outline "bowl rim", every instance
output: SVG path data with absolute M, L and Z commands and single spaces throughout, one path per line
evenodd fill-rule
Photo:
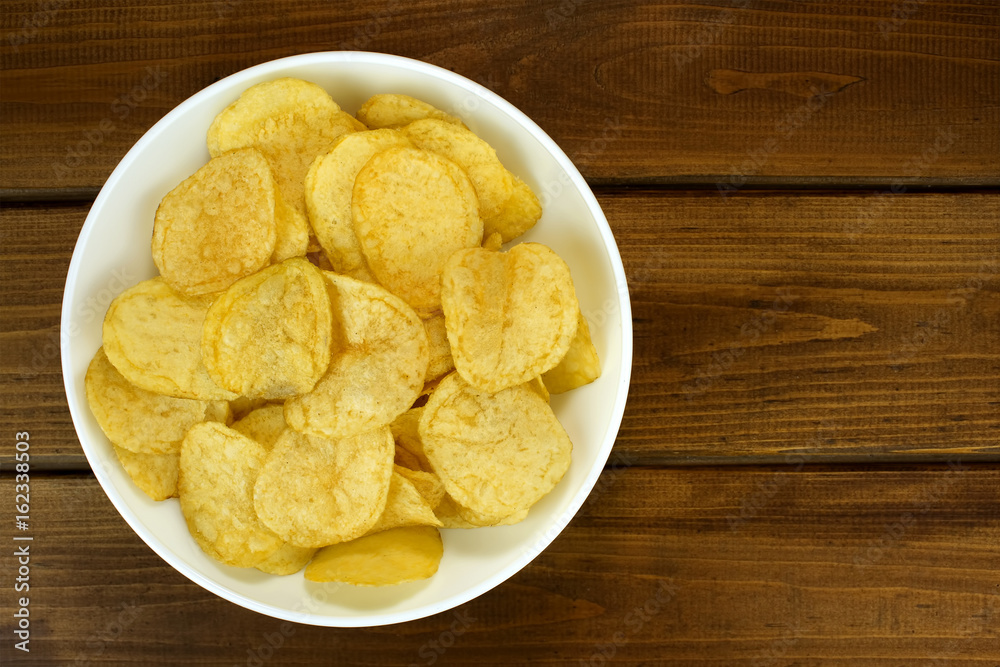
M 291 67 L 331 63 L 342 64 L 357 63 L 398 68 L 443 80 L 487 101 L 516 124 L 527 130 L 557 162 L 585 202 L 597 225 L 616 283 L 621 331 L 621 365 L 616 381 L 617 391 L 604 439 L 599 448 L 593 465 L 567 507 L 532 544 L 506 567 L 479 583 L 431 604 L 402 611 L 352 616 L 337 616 L 290 610 L 255 600 L 215 582 L 174 555 L 173 550 L 149 530 L 120 493 L 93 448 L 84 444 L 83 416 L 70 395 L 76 393 L 68 345 L 61 345 L 61 363 L 64 386 L 73 423 L 82 449 L 101 487 L 118 512 L 135 533 L 161 558 L 177 571 L 203 588 L 226 600 L 266 616 L 304 624 L 331 627 L 372 627 L 416 620 L 449 610 L 478 597 L 499 585 L 524 568 L 560 534 L 590 495 L 608 459 L 619 432 L 628 394 L 633 354 L 633 337 L 630 298 L 620 253 L 604 213 L 587 183 L 563 150 L 529 117 L 493 91 L 465 77 L 438 66 L 408 57 L 364 51 L 323 51 L 295 55 L 264 62 L 239 71 L 210 84 L 169 111 L 136 141 L 109 176 L 94 201 L 77 239 L 67 274 L 60 317 L 62 331 L 72 322 L 73 286 L 83 266 L 81 250 L 92 233 L 115 186 L 146 146 L 177 118 L 216 93 L 216 89 L 238 85 L 269 71 L 279 73 Z

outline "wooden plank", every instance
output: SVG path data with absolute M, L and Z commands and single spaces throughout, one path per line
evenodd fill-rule
M 793 665 L 907 667 L 917 664 L 994 667 L 1000 659 L 1000 595 L 996 575 L 996 549 L 1000 526 L 999 467 L 957 465 L 934 467 L 847 469 L 636 469 L 607 471 L 592 500 L 549 549 L 507 583 L 458 609 L 413 622 L 371 629 L 331 629 L 289 624 L 242 609 L 202 590 L 166 565 L 123 522 L 90 476 L 33 477 L 30 578 L 31 654 L 16 654 L 7 640 L 1 650 L 19 664 L 196 665 L 311 665 L 331 658 L 344 665 L 527 665 L 674 664 L 702 667 L 730 665 Z M 15 559 L 5 550 L 4 565 L 12 572 Z M 10 638 L 11 615 L 4 614 L 4 633 Z M 15 595 L 9 586 L 4 593 L 5 605 Z
M 1000 197 L 993 194 L 860 195 L 745 193 L 725 198 L 707 193 L 605 191 L 599 197 L 618 241 L 630 284 L 636 337 L 631 392 L 617 447 L 634 462 L 644 464 L 782 462 L 788 457 L 813 461 L 911 461 L 945 459 L 953 454 L 979 460 L 1000 459 L 1000 228 Z M 32 431 L 40 466 L 86 469 L 65 404 L 57 347 L 60 304 L 66 267 L 87 207 L 66 205 L 48 208 L 14 207 L 3 209 L 3 349 L 0 417 L 7 428 Z M 598 333 L 608 314 L 587 310 L 592 329 Z
M 697 183 L 713 187 L 792 183 L 812 185 L 882 183 L 904 178 L 930 184 L 997 184 L 1000 147 L 1000 5 L 990 0 L 877 3 L 855 0 L 832 3 L 785 0 L 696 0 L 585 2 L 578 0 L 515 1 L 482 12 L 478 2 L 376 0 L 366 4 L 317 0 L 241 0 L 67 4 L 7 1 L 0 23 L 2 70 L 0 188 L 98 187 L 137 138 L 172 107 L 218 79 L 259 62 L 310 51 L 365 49 L 409 56 L 448 68 L 491 87 L 533 118 L 571 155 L 591 182 Z

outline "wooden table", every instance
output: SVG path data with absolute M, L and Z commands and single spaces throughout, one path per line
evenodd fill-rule
M 4 506 L 12 516 L 15 432 L 30 431 L 32 467 L 31 653 L 13 650 L 13 516 L 3 518 L 3 654 L 5 663 L 144 665 L 482 665 L 938 665 L 994 667 L 1000 664 L 1000 9 L 995 0 L 790 2 L 785 0 L 525 1 L 488 9 L 485 3 L 429 0 L 353 3 L 298 0 L 139 3 L 5 1 L 2 20 L 2 361 Z M 401 625 L 348 631 L 284 624 L 216 598 L 168 567 L 124 524 L 90 473 L 65 406 L 58 352 L 60 299 L 70 255 L 92 199 L 124 152 L 163 114 L 211 82 L 253 64 L 296 53 L 339 49 L 384 51 L 425 60 L 480 81 L 528 113 L 566 150 L 595 189 L 617 239 L 629 278 L 635 326 L 635 360 L 628 409 L 600 491 L 548 550 L 506 584 L 452 612 Z

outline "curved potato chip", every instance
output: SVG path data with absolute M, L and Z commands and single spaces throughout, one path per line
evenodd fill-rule
M 436 527 L 416 526 L 387 530 L 344 543 L 326 547 L 318 552 L 305 571 L 304 578 L 316 582 L 341 582 L 359 586 L 390 586 L 428 578 L 437 572 L 443 552 L 443 543 Z
M 550 393 L 547 388 L 541 377 L 536 377 L 527 382 L 525 385 L 537 394 L 548 403 L 550 402 Z
M 305 255 L 309 248 L 310 234 L 310 226 L 304 214 L 286 202 L 280 190 L 275 190 L 276 200 L 275 217 L 276 231 L 276 243 L 271 259 L 271 263 L 279 263 L 286 259 Z
M 216 423 L 204 423 L 193 426 L 185 438 L 181 449 L 178 491 L 181 509 L 190 532 L 204 552 L 226 564 L 237 567 L 252 567 L 282 547 L 282 540 L 261 522 L 254 511 L 253 496 L 254 484 L 268 454 L 262 445 L 223 425 Z
M 239 396 L 231 400 L 229 404 L 233 421 L 239 420 L 246 416 L 255 409 L 271 404 L 266 399 L 260 398 L 251 398 L 243 396 Z
M 434 471 L 440 478 L 449 496 L 462 506 L 480 515 L 500 519 L 528 509 L 560 481 L 570 464 L 572 443 L 547 403 L 525 385 L 519 385 L 491 394 L 476 389 L 468 384 L 456 373 L 445 378 L 431 396 L 420 419 L 419 430 L 425 453 Z
M 103 345 L 109 360 L 132 384 L 152 392 L 176 397 L 203 400 L 233 400 L 237 395 L 218 386 L 207 373 L 201 354 L 201 339 L 205 316 L 212 302 L 212 297 L 184 297 L 173 291 L 160 276 L 137 284 L 120 294 L 111 302 L 103 323 Z
M 407 95 L 399 94 L 376 94 L 367 100 L 361 107 L 356 114 L 359 120 L 371 129 L 386 128 L 397 128 L 407 125 L 412 122 L 426 118 L 433 118 L 460 126 L 464 126 L 461 120 L 425 102 Z
M 432 473 L 408 468 L 401 465 L 394 465 L 394 471 L 411 482 L 426 502 L 432 509 L 437 507 L 444 498 L 445 494 L 443 485 L 438 477 Z
M 368 532 L 369 534 L 400 527 L 409 526 L 431 526 L 440 527 L 441 523 L 435 516 L 432 507 L 409 479 L 394 469 L 391 478 L 385 509 L 375 524 Z
M 425 383 L 440 378 L 454 369 L 454 362 L 452 358 L 450 345 L 448 341 L 444 315 L 440 312 L 423 319 L 429 346 L 430 359 L 425 377 Z
M 485 223 L 484 226 L 484 240 L 482 246 L 485 250 L 498 251 L 502 250 L 503 240 L 502 235 L 498 232 L 492 232 L 487 235 L 485 231 Z
M 153 500 L 160 501 L 177 495 L 177 491 L 179 460 L 179 454 L 146 454 L 133 452 L 113 444 L 114 450 L 123 467 L 135 484 Z
M 372 274 L 388 289 L 421 312 L 437 310 L 440 305 L 440 275 L 443 264 L 451 253 L 462 248 L 478 247 L 482 241 L 482 221 L 479 216 L 475 192 L 467 176 L 456 164 L 431 152 L 398 146 L 375 154 L 358 173 L 352 195 L 352 211 L 355 233 Z
M 258 151 L 247 148 L 214 158 L 166 195 L 158 207 L 155 215 L 151 248 L 154 262 L 164 279 L 171 287 L 185 295 L 199 295 L 221 291 L 239 279 L 254 273 L 269 262 L 276 244 L 275 199 L 275 181 L 267 161 Z
M 88 403 L 99 425 L 110 441 L 119 447 L 140 454 L 175 454 L 179 452 L 183 438 L 191 426 L 204 421 L 225 421 L 229 414 L 228 403 L 202 401 L 165 396 L 147 391 L 129 383 L 108 360 L 104 350 L 100 348 L 90 364 L 85 379 L 85 384 Z
M 397 446 L 407 451 L 417 462 L 417 467 L 411 468 L 415 470 L 433 471 L 424 451 L 419 432 L 419 423 L 424 411 L 424 407 L 417 407 L 409 410 L 400 415 L 389 425 Z
M 485 221 L 499 215 L 514 191 L 513 177 L 496 156 L 496 151 L 486 142 L 464 127 L 436 119 L 430 118 L 413 122 L 401 130 L 415 146 L 438 154 L 454 162 L 466 172 L 475 190 L 479 204 L 479 213 Z
M 423 323 L 406 303 L 380 286 L 329 273 L 323 273 L 330 290 L 329 301 L 335 314 L 334 336 L 339 348 L 332 356 L 326 373 L 310 392 L 293 397 L 285 402 L 285 418 L 289 426 L 302 433 L 331 437 L 345 437 L 387 425 L 410 406 L 419 395 L 427 368 L 429 350 Z
M 494 526 L 514 525 L 527 518 L 528 510 L 522 510 L 506 517 L 495 517 L 483 515 L 472 511 L 458 504 L 449 496 L 445 495 L 435 509 L 435 514 L 442 523 L 443 528 L 469 529 Z
M 355 234 L 351 206 L 354 184 L 359 171 L 372 156 L 387 148 L 412 145 L 402 134 L 394 130 L 384 129 L 348 134 L 340 137 L 329 152 L 314 161 L 305 178 L 305 201 L 310 223 L 331 265 L 336 272 L 370 282 L 374 282 Z
M 285 540 L 301 547 L 319 547 L 353 539 L 366 533 L 378 520 L 386 505 L 392 471 L 393 443 L 388 426 L 352 437 L 336 440 L 307 436 L 288 429 L 278 439 L 257 479 L 254 494 L 254 505 L 261 520 Z
M 493 392 L 526 382 L 556 366 L 565 355 L 576 332 L 579 307 L 568 267 L 557 254 L 545 246 L 534 243 L 521 243 L 506 252 L 495 252 L 477 248 L 458 251 L 446 263 L 442 276 L 442 304 L 448 336 L 456 369 L 469 383 L 485 391 Z
M 601 373 L 599 357 L 590 336 L 589 327 L 581 312 L 578 316 L 577 331 L 566 354 L 558 365 L 543 374 L 542 379 L 546 388 L 552 393 L 559 394 L 590 383 L 597 379 Z
M 523 234 L 535 225 L 543 213 L 541 205 L 531 188 L 518 177 L 511 175 L 512 183 L 512 193 L 496 215 L 484 219 L 484 236 L 489 236 L 495 233 L 500 234 L 503 242 L 507 242 Z
M 269 574 L 285 576 L 297 573 L 310 562 L 310 561 L 318 550 L 314 548 L 300 547 L 286 543 L 267 558 L 255 565 L 256 569 Z
M 287 426 L 283 416 L 284 409 L 282 405 L 270 404 L 258 408 L 232 424 L 231 428 L 263 445 L 267 451 L 271 450 L 275 443 Z
M 326 370 L 330 360 L 332 321 L 330 301 L 322 272 L 303 258 L 293 258 L 267 268 L 234 284 L 210 307 L 206 316 L 202 341 L 202 355 L 209 374 L 218 385 L 245 396 L 278 399 L 310 391 Z

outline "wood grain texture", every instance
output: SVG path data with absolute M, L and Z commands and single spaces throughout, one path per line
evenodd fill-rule
M 1000 459 L 1000 198 L 993 194 L 922 194 L 896 195 L 743 193 L 725 198 L 711 193 L 601 191 L 598 196 L 615 233 L 630 285 L 635 337 L 632 387 L 617 447 L 635 464 L 652 464 L 811 461 L 943 460 L 956 455 L 978 460 Z M 3 297 L 2 418 L 5 427 L 32 430 L 39 466 L 86 469 L 66 407 L 58 354 L 60 305 L 66 268 L 87 208 L 78 204 L 48 207 L 10 207 L 3 210 Z M 585 312 L 597 337 L 609 313 L 590 307 Z
M 997 467 L 954 467 L 841 469 L 638 469 L 607 471 L 593 497 L 563 534 L 526 569 L 494 590 L 456 610 L 413 622 L 377 628 L 344 630 L 289 624 L 248 611 L 205 592 L 168 566 L 129 530 L 91 476 L 54 476 L 34 480 L 31 576 L 32 653 L 18 656 L 17 665 L 251 665 L 263 654 L 265 664 L 304 666 L 335 658 L 338 665 L 534 665 L 600 665 L 602 653 L 616 665 L 689 665 L 695 667 L 790 665 L 909 667 L 943 661 L 954 667 L 993 667 L 1000 662 L 1000 588 L 996 576 L 996 548 L 1000 532 L 1000 498 L 996 489 Z M 4 658 L 14 658 L 10 642 L 3 642 Z M 13 558 L 5 550 L 2 560 L 8 568 Z M 9 636 L 10 614 L 1 623 Z M 5 588 L 5 607 L 14 594 Z
M 515 1 L 485 10 L 474 0 L 352 3 L 311 0 L 248 0 L 66 3 L 6 2 L 0 22 L 2 72 L 0 188 L 97 188 L 141 134 L 175 105 L 218 79 L 264 61 L 304 52 L 347 49 L 379 51 L 417 58 L 456 71 L 490 87 L 536 120 L 568 152 L 591 182 L 697 183 L 725 187 L 784 183 L 829 184 L 909 182 L 968 185 L 1000 183 L 1000 5 L 990 0 L 908 2 L 753 0 L 697 0 L 585 2 L 578 0 Z

